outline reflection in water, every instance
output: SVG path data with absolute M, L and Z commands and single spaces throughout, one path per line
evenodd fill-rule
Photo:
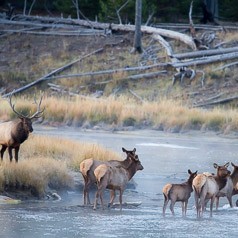
M 183 135 L 169 135 L 159 132 L 142 132 L 120 133 L 84 132 L 70 129 L 64 131 L 39 129 L 34 133 L 41 134 L 52 134 L 52 136 L 60 136 L 64 135 L 73 139 L 101 144 L 116 151 L 121 152 L 121 147 L 132 148 L 136 147 L 141 161 L 145 169 L 137 173 L 134 178 L 137 185 L 136 190 L 126 190 L 123 199 L 128 202 L 143 202 L 140 206 L 135 208 L 111 209 L 93 211 L 92 207 L 82 207 L 83 202 L 81 191 L 61 194 L 62 201 L 28 202 L 18 204 L 0 205 L 0 237 L 9 238 L 76 237 L 146 237 L 217 237 L 238 237 L 237 222 L 238 208 L 228 208 L 226 198 L 221 199 L 219 210 L 214 212 L 213 218 L 209 218 L 209 212 L 205 213 L 203 218 L 199 220 L 196 217 L 193 194 L 190 199 L 186 218 L 182 218 L 180 203 L 176 203 L 174 218 L 168 208 L 164 219 L 162 215 L 162 206 L 163 202 L 162 187 L 167 183 L 179 183 L 187 180 L 187 169 L 200 172 L 207 171 L 214 172 L 213 162 L 220 163 L 231 161 L 238 165 L 237 155 L 238 149 L 236 140 L 214 137 Z M 233 201 L 237 200 L 233 196 Z

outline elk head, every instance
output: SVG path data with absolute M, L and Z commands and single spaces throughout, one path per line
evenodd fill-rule
M 35 96 L 34 99 L 34 104 L 38 105 L 37 106 L 37 108 L 36 112 L 31 115 L 32 116 L 28 115 L 26 116 L 18 112 L 15 108 L 15 104 L 12 103 L 12 94 L 8 97 L 8 101 L 12 110 L 18 117 L 21 120 L 23 127 L 24 130 L 29 133 L 33 132 L 32 121 L 34 119 L 42 117 L 43 113 L 45 109 L 44 107 L 41 111 L 41 105 L 43 96 L 42 95 L 38 104 Z
M 231 172 L 227 169 L 229 165 L 229 163 L 228 161 L 225 165 L 221 166 L 220 166 L 215 163 L 213 165 L 216 170 L 217 168 L 217 176 L 224 178 L 231 174 Z

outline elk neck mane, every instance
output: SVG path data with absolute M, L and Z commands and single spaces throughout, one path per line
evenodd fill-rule
M 29 135 L 29 131 L 25 129 L 22 121 L 20 118 L 19 118 L 14 121 L 13 122 L 13 127 L 11 133 L 12 138 L 15 142 L 19 143 L 19 144 L 23 142 L 27 139 Z

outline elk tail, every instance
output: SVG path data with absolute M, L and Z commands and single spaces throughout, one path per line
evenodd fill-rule
M 166 184 L 163 188 L 162 193 L 163 191 L 164 198 L 167 200 L 169 200 L 171 188 L 172 188 L 172 184 Z
M 87 176 L 87 173 L 90 169 L 93 164 L 93 159 L 91 158 L 89 159 L 83 160 L 80 164 L 80 172 L 81 172 L 83 176 Z

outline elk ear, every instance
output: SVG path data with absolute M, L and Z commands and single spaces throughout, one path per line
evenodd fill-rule
M 134 154 L 136 152 L 136 148 L 134 148 L 133 150 Z
M 192 173 L 190 169 L 188 169 L 188 174 L 190 174 L 191 176 Z
M 235 165 L 232 161 L 231 164 L 234 168 L 235 166 Z
M 127 152 L 127 150 L 123 147 L 122 146 L 122 151 L 125 152 Z
M 224 166 L 227 168 L 228 167 L 230 163 L 228 161 Z
M 216 170 L 218 167 L 219 167 L 215 162 L 213 165 Z

